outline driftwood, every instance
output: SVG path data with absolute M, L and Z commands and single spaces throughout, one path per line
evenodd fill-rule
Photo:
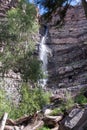
M 50 128 L 54 128 L 50 130 L 58 130 L 59 124 L 58 123 L 62 118 L 62 116 L 52 116 L 44 115 L 46 116 L 42 119 L 41 117 L 40 119 L 38 113 L 33 114 L 35 115 L 25 116 L 20 118 L 14 121 L 10 119 L 7 119 L 8 114 L 6 113 L 5 113 L 1 121 L 1 123 L 0 130 L 37 130 L 38 128 L 38 130 L 43 127 L 44 124 L 50 127 Z
M 29 115 L 31 116 L 25 116 L 18 119 L 14 121 L 15 125 L 17 125 L 26 124 L 26 125 L 30 122 L 32 122 L 33 116 Z
M 16 122 L 11 119 L 7 119 L 6 124 L 12 126 L 17 125 L 14 123 Z
M 15 120 L 15 124 L 18 125 L 24 125 L 22 124 L 28 125 L 30 123 L 35 123 L 33 122 L 37 120 L 37 116 L 38 116 L 36 112 L 35 114 L 23 117 L 19 118 L 20 119 Z
M 0 130 L 4 130 L 4 129 L 8 115 L 8 113 L 5 113 L 2 119 L 0 126 Z
M 26 126 L 27 125 L 30 123 L 33 123 L 36 119 L 37 121 L 37 114 L 35 113 L 34 115 L 24 116 L 20 118 L 18 118 L 18 119 L 14 121 L 11 119 L 7 119 L 6 124 L 9 125 L 13 126 L 24 125 Z
M 25 127 L 24 126 L 20 126 L 19 128 L 19 126 L 15 126 L 5 125 L 4 130 L 21 130 Z
M 38 121 L 33 125 L 29 125 L 22 130 L 36 130 L 41 128 L 44 124 L 45 123 L 41 120 L 42 121 Z
M 13 126 L 7 126 L 7 124 L 4 128 L 4 130 L 13 130 L 14 129 Z
M 62 121 L 63 116 L 62 115 L 60 116 L 45 116 L 43 120 L 45 124 L 46 125 L 50 127 L 50 125 L 53 129 L 54 128 L 59 125 L 58 124 L 58 123 L 61 119 Z

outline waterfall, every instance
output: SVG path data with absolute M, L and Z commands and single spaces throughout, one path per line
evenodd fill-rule
M 44 77 L 43 75 L 44 78 L 39 80 L 39 83 L 43 88 L 46 84 L 48 79 L 47 78 L 48 72 L 47 71 L 48 57 L 48 48 L 46 44 L 46 40 L 48 32 L 48 30 L 46 26 L 45 29 L 45 33 L 41 40 L 39 48 L 39 58 L 42 62 L 42 70 Z

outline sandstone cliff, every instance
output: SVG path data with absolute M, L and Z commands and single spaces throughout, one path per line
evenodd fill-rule
M 47 41 L 48 46 L 52 49 L 53 56 L 51 57 L 49 57 L 48 69 L 49 77 L 48 84 L 48 88 L 52 88 L 53 91 L 57 93 L 59 88 L 66 88 L 75 87 L 74 91 L 79 90 L 75 88 L 77 88 L 83 86 L 87 86 L 87 20 L 85 16 L 84 10 L 82 6 L 78 6 L 74 7 L 70 7 L 67 12 L 66 16 L 64 20 L 64 25 L 59 28 L 54 26 L 58 19 L 58 15 L 57 13 L 53 15 L 52 21 L 48 24 L 49 30 L 49 38 Z

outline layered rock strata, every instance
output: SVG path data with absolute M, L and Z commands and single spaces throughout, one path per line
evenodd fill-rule
M 52 21 L 48 24 L 49 28 L 49 37 L 47 41 L 47 45 L 51 48 L 53 56 L 51 57 L 49 57 L 48 69 L 49 77 L 48 84 L 48 88 L 49 88 L 55 91 L 56 93 L 58 89 L 66 88 L 75 87 L 79 85 L 81 87 L 82 85 L 86 85 L 87 87 L 87 20 L 85 16 L 84 10 L 82 6 L 76 6 L 74 7 L 70 7 L 67 12 L 64 20 L 65 22 L 63 23 L 65 24 L 60 27 L 55 26 L 55 22 L 57 21 L 57 14 L 58 13 L 54 14 Z

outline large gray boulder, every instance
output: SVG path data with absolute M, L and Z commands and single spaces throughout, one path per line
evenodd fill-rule
M 59 130 L 87 130 L 87 107 L 83 108 L 75 108 L 69 113 L 70 114 L 66 116 L 60 123 L 60 125 Z

